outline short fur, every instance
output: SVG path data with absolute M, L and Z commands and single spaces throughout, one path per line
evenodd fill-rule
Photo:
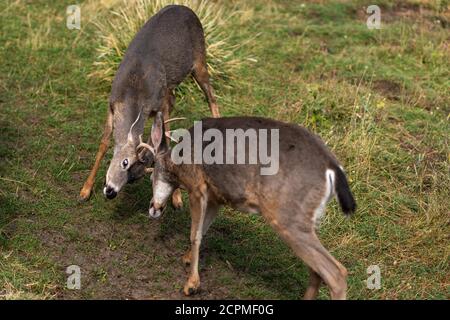
M 191 231 L 191 251 L 185 255 L 185 261 L 191 262 L 191 274 L 185 286 L 185 293 L 190 294 L 196 291 L 200 282 L 198 272 L 198 252 L 201 236 L 205 234 L 221 205 L 228 205 L 239 210 L 261 213 L 293 250 L 310 268 L 312 278 L 304 298 L 310 299 L 316 297 L 321 280 L 329 286 L 332 298 L 343 299 L 346 293 L 346 269 L 328 253 L 320 243 L 315 233 L 315 216 L 330 199 L 330 195 L 337 193 L 344 212 L 349 213 L 355 209 L 355 204 L 343 172 L 334 156 L 317 136 L 300 126 L 258 117 L 232 117 L 215 119 L 209 118 L 202 121 L 203 132 L 211 127 L 219 130 L 225 135 L 225 129 L 279 129 L 279 170 L 277 174 L 265 176 L 260 174 L 260 164 L 250 165 L 224 164 L 174 164 L 165 141 L 155 143 L 156 149 L 156 162 L 153 177 L 154 193 L 159 181 L 172 184 L 173 188 L 181 186 L 188 190 L 191 209 L 192 224 Z M 327 181 L 327 170 L 334 170 L 336 183 Z M 160 210 L 166 204 L 152 202 L 152 210 Z M 327 190 L 328 182 L 335 190 Z M 190 128 L 191 138 L 194 129 Z
M 200 21 L 193 11 L 187 7 L 178 5 L 170 5 L 161 10 L 147 21 L 131 42 L 120 65 L 113 82 L 110 98 L 107 119 L 102 139 L 93 168 L 80 193 L 80 200 L 87 200 L 90 195 L 97 171 L 109 144 L 109 139 L 114 127 L 114 138 L 115 142 L 114 155 L 108 170 L 105 192 L 108 198 L 113 198 L 126 182 L 131 182 L 143 176 L 145 167 L 152 164 L 153 158 L 148 152 L 142 152 L 136 153 L 136 148 L 139 143 L 139 136 L 143 134 L 145 123 L 149 117 L 154 116 L 158 111 L 162 111 L 166 120 L 175 102 L 173 89 L 192 73 L 194 77 L 204 92 L 213 116 L 220 116 L 209 80 L 209 75 L 207 70 L 204 34 Z M 131 126 L 141 112 L 141 117 L 132 130 L 132 140 L 127 139 Z M 120 166 L 124 159 L 128 159 L 129 165 L 126 170 L 122 170 Z

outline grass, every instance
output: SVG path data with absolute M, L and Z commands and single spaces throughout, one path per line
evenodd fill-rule
M 98 34 L 103 43 L 97 48 L 97 61 L 93 64 L 97 67 L 90 76 L 104 80 L 110 84 L 129 44 L 136 34 L 147 20 L 167 5 L 176 4 L 187 6 L 195 12 L 201 21 L 205 35 L 205 39 L 207 50 L 207 62 L 209 71 L 216 84 L 216 88 L 228 87 L 236 77 L 236 70 L 246 61 L 234 57 L 234 53 L 240 44 L 229 44 L 226 29 L 240 16 L 251 16 L 251 10 L 236 6 L 226 7 L 220 4 L 203 1 L 189 0 L 172 1 L 168 0 L 138 0 L 134 1 L 115 1 L 110 9 L 102 13 L 102 19 L 92 19 L 98 30 Z M 181 98 L 199 88 L 194 81 L 184 81 L 177 89 L 177 97 Z
M 235 16 L 222 32 L 233 49 L 230 58 L 242 62 L 226 85 L 214 84 L 220 91 L 219 104 L 224 115 L 261 115 L 304 125 L 321 135 L 345 166 L 359 206 L 357 214 L 350 219 L 344 219 L 333 202 L 319 230 L 323 243 L 349 270 L 349 299 L 448 299 L 449 257 L 449 128 L 450 96 L 448 32 L 449 13 L 444 1 L 381 1 L 382 30 L 367 30 L 364 1 L 293 2 L 267 1 L 218 2 L 224 10 L 243 10 L 246 14 Z M 105 44 L 98 36 L 98 28 L 91 22 L 115 7 L 115 1 L 82 2 L 82 27 L 80 31 L 65 29 L 65 5 L 57 2 L 37 1 L 2 1 L 0 5 L 1 30 L 0 45 L 0 161 L 0 297 L 5 299 L 100 298 L 182 298 L 180 291 L 186 274 L 179 259 L 188 246 L 189 220 L 188 210 L 167 213 L 162 222 L 148 221 L 146 214 L 151 189 L 148 179 L 127 187 L 117 199 L 111 202 L 104 201 L 100 192 L 107 164 L 106 160 L 96 182 L 94 194 L 88 203 L 77 204 L 77 195 L 92 163 L 101 134 L 110 86 L 102 78 L 88 75 L 104 71 L 98 63 L 98 48 Z M 197 298 L 256 298 L 295 299 L 300 297 L 307 284 L 307 269 L 260 218 L 225 209 L 207 235 L 201 266 L 203 292 Z M 174 116 L 188 116 L 190 120 L 177 124 L 186 126 L 209 113 L 201 92 L 194 89 L 178 99 Z M 82 291 L 67 291 L 65 269 L 73 263 L 82 268 Z M 382 280 L 381 290 L 366 289 L 367 269 L 370 265 L 380 265 Z M 322 288 L 319 298 L 328 298 L 327 289 Z

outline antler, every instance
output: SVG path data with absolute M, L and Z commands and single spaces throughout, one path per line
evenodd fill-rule
M 154 168 L 145 168 L 144 171 L 146 174 L 151 174 L 154 170 Z
M 139 136 L 139 144 L 136 148 L 136 150 L 140 148 L 141 147 L 145 148 L 149 150 L 154 154 L 155 152 L 154 148 L 148 144 L 143 142 L 142 138 L 142 134 L 140 135 Z M 173 118 L 169 119 L 164 122 L 166 124 L 175 121 L 182 120 L 186 120 L 186 118 L 182 117 L 178 117 L 180 118 Z M 170 136 L 170 131 L 168 131 L 164 134 L 168 137 L 173 141 L 178 142 Z M 135 123 L 136 123 L 140 116 L 140 113 L 134 124 L 133 122 L 132 128 L 133 127 Z M 130 132 L 129 136 L 130 135 L 131 135 L 131 127 Z
M 181 120 L 185 120 L 188 119 L 183 117 L 179 117 L 177 118 L 172 118 L 165 121 L 164 120 L 164 124 L 165 124 L 175 121 Z M 178 143 L 179 141 L 173 138 L 171 134 L 172 131 L 166 131 L 165 134 L 165 136 L 169 138 L 170 140 L 175 142 Z
M 134 127 L 140 118 L 141 117 L 141 113 L 140 111 L 136 119 L 132 124 L 129 130 L 128 135 L 128 141 L 132 143 L 133 143 L 133 134 L 132 132 Z
M 183 117 L 179 117 L 177 118 L 172 118 L 165 121 L 164 120 L 164 124 L 165 124 L 175 121 L 181 120 L 185 120 L 188 119 Z
M 141 147 L 145 148 L 149 150 L 154 154 L 155 154 L 155 151 L 153 147 L 148 144 L 143 142 L 142 139 L 142 135 L 143 134 L 139 135 L 139 144 L 136 148 L 136 150 L 140 148 Z

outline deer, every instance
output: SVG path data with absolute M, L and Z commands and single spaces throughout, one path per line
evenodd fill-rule
M 129 45 L 113 80 L 104 130 L 92 169 L 80 192 L 79 201 L 86 201 L 90 197 L 98 170 L 102 160 L 109 147 L 110 137 L 113 133 L 115 143 L 113 156 L 106 174 L 106 180 L 103 192 L 107 199 L 113 199 L 125 184 L 133 182 L 143 177 L 153 162 L 151 153 L 144 149 L 136 150 L 139 143 L 139 137 L 143 134 L 146 121 L 161 110 L 167 122 L 175 103 L 174 90 L 188 75 L 192 75 L 204 93 L 213 117 L 220 117 L 219 110 L 210 81 L 206 60 L 206 50 L 204 33 L 200 20 L 190 8 L 179 5 L 170 5 L 163 8 L 146 22 Z M 174 207 L 182 207 L 181 191 L 175 190 L 172 198 Z
M 258 139 L 273 138 L 272 130 L 278 131 L 278 141 L 271 141 L 271 151 L 275 142 L 278 146 L 278 168 L 275 174 L 261 175 L 262 163 L 250 164 L 228 164 L 181 162 L 174 158 L 175 147 L 171 148 L 164 137 L 165 128 L 162 115 L 158 112 L 152 127 L 150 136 L 152 146 L 143 142 L 139 145 L 153 153 L 155 164 L 152 176 L 153 197 L 150 202 L 149 215 L 158 219 L 165 210 L 168 199 L 173 190 L 180 187 L 188 191 L 191 220 L 190 249 L 181 259 L 190 269 L 189 276 L 182 290 L 186 296 L 196 293 L 200 288 L 199 265 L 199 250 L 202 240 L 222 206 L 226 205 L 241 211 L 261 214 L 298 257 L 307 264 L 310 276 L 309 284 L 304 295 L 304 299 L 315 299 L 322 281 L 329 287 L 331 299 L 346 299 L 347 283 L 347 269 L 324 248 L 316 234 L 316 230 L 328 202 L 336 196 L 345 215 L 350 216 L 356 209 L 356 203 L 350 190 L 347 179 L 342 167 L 320 138 L 303 127 L 266 118 L 252 117 L 203 118 L 201 130 L 205 133 L 212 128 L 225 136 L 227 130 L 257 130 Z M 233 139 L 225 143 L 231 143 L 232 149 L 227 149 L 224 142 L 217 150 L 231 150 L 237 157 L 238 139 Z M 187 135 L 195 134 L 195 125 L 183 135 L 181 143 Z M 270 129 L 271 133 L 263 137 L 260 129 Z M 251 146 L 243 141 L 245 145 L 242 150 L 248 151 Z M 196 148 L 192 139 L 191 148 Z M 204 139 L 201 147 L 205 150 Z

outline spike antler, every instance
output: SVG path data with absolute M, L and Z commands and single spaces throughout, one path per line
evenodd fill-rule
M 145 168 L 144 171 L 145 173 L 149 174 L 153 172 L 153 168 Z
M 140 147 L 150 150 L 154 155 L 155 153 L 155 151 L 153 147 L 148 144 L 143 142 L 142 138 L 142 134 L 140 135 L 139 136 L 139 144 L 136 148 L 137 151 Z M 175 121 L 182 120 L 186 120 L 186 118 L 182 117 L 178 117 L 180 118 L 172 118 L 165 121 L 164 124 L 166 124 Z M 165 135 L 173 141 L 175 142 L 179 142 L 178 141 L 172 138 L 170 132 L 171 134 L 171 131 L 167 131 L 166 130 Z M 136 123 L 140 116 L 140 114 L 139 113 L 138 117 L 135 122 L 132 126 L 133 127 L 135 123 Z M 130 132 L 131 134 L 131 129 L 133 128 L 130 128 Z
M 141 113 L 140 111 L 136 119 L 132 124 L 129 130 L 128 135 L 128 141 L 131 143 L 133 143 L 133 136 L 132 132 L 134 127 L 140 118 L 141 117 Z
M 166 124 L 175 121 L 181 120 L 185 120 L 188 118 L 183 117 L 179 117 L 177 118 L 172 118 L 165 121 L 164 120 L 164 124 Z M 173 131 L 166 131 L 165 134 L 170 140 L 175 142 L 178 143 L 179 141 L 173 138 L 171 132 Z
M 182 120 L 186 120 L 188 118 L 181 117 L 177 117 L 179 118 L 172 118 L 164 121 L 164 124 L 167 124 L 174 121 Z
M 143 134 L 139 135 L 139 144 L 136 149 L 136 150 L 142 147 L 149 150 L 154 154 L 155 154 L 155 151 L 153 147 L 148 144 L 143 142 L 142 139 L 142 135 Z

